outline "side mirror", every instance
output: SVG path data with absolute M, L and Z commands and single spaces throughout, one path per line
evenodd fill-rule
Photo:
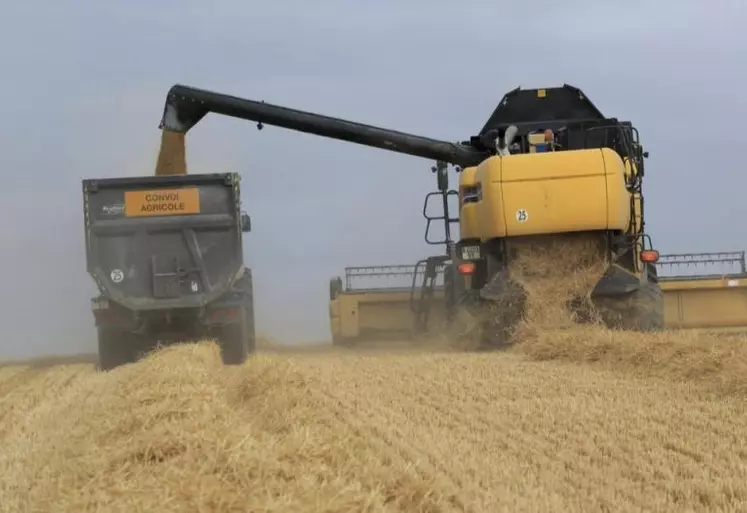
M 250 232 L 251 230 L 251 219 L 249 215 L 245 213 L 241 213 L 241 228 L 242 232 Z

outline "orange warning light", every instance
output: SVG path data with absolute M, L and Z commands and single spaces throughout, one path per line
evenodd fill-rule
M 471 262 L 467 262 L 459 264 L 458 269 L 459 274 L 464 275 L 470 275 L 474 273 L 475 268 L 475 264 Z
M 651 249 L 649 250 L 643 250 L 640 255 L 640 260 L 645 263 L 654 263 L 658 262 L 660 255 L 658 251 Z

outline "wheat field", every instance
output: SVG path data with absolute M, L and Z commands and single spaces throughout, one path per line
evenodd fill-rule
M 747 422 L 744 387 L 722 385 L 733 368 L 726 366 L 715 387 L 710 380 L 669 378 L 644 371 L 656 367 L 652 359 L 635 372 L 610 368 L 620 363 L 622 356 L 574 364 L 575 352 L 560 355 L 564 361 L 535 361 L 547 352 L 516 351 L 490 354 L 462 354 L 436 350 L 263 350 L 242 367 L 222 367 L 217 346 L 209 342 L 166 348 L 137 363 L 102 374 L 89 363 L 10 365 L 0 368 L 0 509 L 13 512 L 154 511 L 307 511 L 311 512 L 408 511 L 542 512 L 549 511 L 747 511 Z M 739 340 L 720 337 L 718 343 L 739 346 Z
M 594 280 L 585 274 L 600 272 L 570 263 L 556 282 L 536 271 L 561 257 L 542 251 L 523 284 L 530 294 L 528 313 L 518 328 L 518 344 L 502 352 L 477 353 L 455 348 L 437 338 L 415 346 L 345 349 L 322 346 L 300 350 L 268 343 L 243 366 L 224 367 L 213 341 L 168 347 L 108 373 L 98 372 L 89 359 L 44 360 L 0 366 L 0 505 L 2 512 L 509 512 L 641 511 L 704 512 L 747 512 L 747 335 L 673 331 L 650 334 L 611 331 L 597 325 L 578 326 L 559 305 Z

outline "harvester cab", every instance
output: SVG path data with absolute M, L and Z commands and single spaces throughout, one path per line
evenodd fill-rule
M 182 136 L 210 112 L 308 133 L 434 160 L 438 190 L 428 195 L 425 202 L 426 242 L 446 247 L 442 254 L 420 262 L 434 271 L 425 273 L 418 298 L 413 284 L 411 303 L 418 317 L 427 316 L 430 282 L 441 267 L 449 304 L 471 303 L 491 313 L 482 337 L 489 345 L 502 344 L 526 309 L 527 277 L 540 276 L 540 289 L 554 277 L 577 273 L 582 266 L 605 265 L 591 291 L 580 290 L 568 301 L 569 309 L 594 310 L 608 326 L 636 329 L 657 329 L 663 325 L 661 291 L 651 270 L 658 257 L 645 233 L 642 187 L 644 152 L 632 123 L 605 117 L 581 90 L 567 84 L 560 87 L 509 91 L 502 99 L 478 134 L 458 144 L 180 85 L 173 86 L 168 94 L 160 128 Z M 447 178 L 448 163 L 459 167 L 459 189 L 450 191 Z M 528 256 L 552 253 L 551 264 L 544 269 L 527 262 Z M 430 236 L 431 222 L 443 222 L 446 236 L 438 241 Z M 429 200 L 438 199 L 444 207 L 441 215 L 426 213 Z M 449 198 L 458 198 L 458 215 L 449 209 Z M 459 239 L 453 241 L 451 225 L 459 223 Z

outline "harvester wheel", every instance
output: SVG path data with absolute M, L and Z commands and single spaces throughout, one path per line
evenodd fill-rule
M 663 294 L 659 285 L 651 282 L 646 282 L 636 291 L 626 296 L 617 298 L 597 298 L 594 305 L 599 312 L 604 324 L 611 329 L 638 331 L 658 331 L 664 329 Z
M 501 271 L 480 291 L 479 296 L 481 323 L 482 328 L 479 344 L 479 349 L 483 350 L 504 349 L 512 344 L 512 334 L 522 317 L 526 304 L 527 296 L 523 286 L 509 278 L 508 272 Z
M 131 337 L 127 333 L 115 329 L 104 327 L 97 327 L 98 337 L 99 369 L 105 371 L 111 370 L 117 367 L 136 361 L 135 347 L 133 347 Z
M 456 299 L 456 303 L 451 323 L 456 343 L 463 349 L 482 351 L 506 348 L 510 343 L 511 331 L 520 318 L 523 295 L 516 295 L 512 285 L 511 301 L 493 298 L 485 299 L 478 290 L 467 290 Z
M 249 352 L 249 336 L 245 309 L 239 310 L 239 319 L 237 322 L 223 326 L 220 330 L 218 336 L 218 342 L 220 347 L 222 360 L 225 365 L 241 365 L 247 360 Z

